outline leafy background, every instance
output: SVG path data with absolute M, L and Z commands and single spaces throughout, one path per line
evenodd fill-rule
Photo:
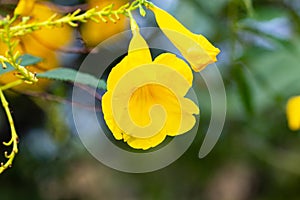
M 194 0 L 173 0 L 154 2 L 175 16 L 190 29 L 205 36 L 222 50 L 217 64 L 223 76 L 228 99 L 228 111 L 225 125 L 221 138 L 211 153 L 202 160 L 197 157 L 209 120 L 209 108 L 208 97 L 205 91 L 198 94 L 202 112 L 200 126 L 196 139 L 186 153 L 171 165 L 158 171 L 146 174 L 126 174 L 111 169 L 98 162 L 88 153 L 79 140 L 71 120 L 70 85 L 54 81 L 49 90 L 54 96 L 33 97 L 26 95 L 17 95 L 11 91 L 9 98 L 20 136 L 20 151 L 12 168 L 0 176 L 0 199 L 151 199 L 187 199 L 222 200 L 262 200 L 299 199 L 300 175 L 300 133 L 288 130 L 285 113 L 285 103 L 290 96 L 300 94 L 300 68 L 299 64 L 300 48 L 300 2 L 296 0 L 212 0 L 208 1 Z M 9 130 L 6 124 L 5 116 L 1 110 L 0 121 L 1 132 L 0 137 L 1 141 L 8 139 Z M 79 67 L 82 59 L 74 55 L 67 57 L 73 68 Z M 144 26 L 156 25 L 150 13 L 144 21 Z M 54 1 L 61 4 L 66 4 L 62 1 Z M 1 152 L 6 149 L 1 145 Z M 75 0 L 67 4 L 77 3 Z

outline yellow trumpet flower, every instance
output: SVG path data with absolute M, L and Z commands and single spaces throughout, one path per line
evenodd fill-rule
M 133 36 L 129 45 L 128 54 L 122 61 L 113 68 L 109 75 L 107 82 L 107 90 L 102 99 L 102 108 L 105 120 L 114 137 L 118 140 L 124 140 L 131 147 L 145 150 L 158 145 L 168 136 L 175 136 L 187 132 L 194 126 L 196 121 L 194 114 L 199 114 L 199 109 L 196 104 L 185 96 L 187 92 L 192 86 L 193 75 L 190 67 L 181 59 L 170 53 L 164 53 L 159 55 L 153 62 L 149 48 L 146 42 L 139 32 L 138 27 L 133 19 L 131 19 L 131 24 Z
M 193 33 L 183 26 L 180 22 L 167 12 L 155 6 L 148 7 L 153 11 L 158 25 L 164 33 L 168 38 L 182 54 L 192 67 L 194 71 L 199 71 L 205 68 L 209 64 L 216 62 L 217 60 L 216 56 L 219 54 L 220 50 L 212 45 L 203 35 Z
M 294 131 L 299 130 L 300 130 L 300 96 L 297 96 L 290 98 L 288 101 L 286 109 L 288 124 L 289 128 Z

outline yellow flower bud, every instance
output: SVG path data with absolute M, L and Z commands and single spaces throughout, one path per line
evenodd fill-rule
M 208 64 L 218 61 L 216 57 L 219 54 L 220 50 L 212 45 L 203 35 L 193 33 L 183 26 L 180 22 L 167 12 L 155 6 L 149 8 L 153 11 L 155 16 L 157 23 L 163 32 L 181 53 L 185 57 L 192 67 L 194 71 L 200 71 L 205 68 Z

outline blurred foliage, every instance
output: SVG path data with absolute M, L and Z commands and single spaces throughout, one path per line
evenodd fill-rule
M 295 200 L 299 199 L 300 175 L 300 133 L 290 131 L 287 126 L 285 112 L 286 101 L 291 95 L 300 95 L 300 68 L 299 64 L 300 50 L 300 2 L 296 0 L 177 0 L 162 2 L 154 1 L 170 12 L 191 30 L 204 35 L 222 50 L 217 64 L 223 76 L 228 99 L 227 119 L 221 138 L 211 153 L 201 161 L 197 156 L 210 118 L 210 108 L 209 97 L 202 82 L 199 77 L 199 99 L 202 113 L 199 132 L 191 147 L 179 160 L 164 169 L 146 174 L 126 174 L 108 168 L 97 161 L 85 150 L 74 131 L 74 126 L 70 120 L 70 104 L 66 102 L 63 106 L 54 101 L 42 101 L 33 97 L 24 98 L 13 95 L 14 113 L 21 134 L 20 143 L 20 155 L 16 160 L 13 168 L 0 176 L 0 188 L 1 200 L 12 199 L 190 199 L 227 200 L 275 200 L 286 199 Z M 68 99 L 70 94 L 67 85 L 55 84 L 49 89 L 59 97 Z M 4 117 L 2 112 L 0 118 L 1 133 L 8 133 Z M 147 18 L 149 26 L 153 24 L 153 19 Z M 40 104 L 49 105 L 47 109 L 42 106 L 35 106 Z M 1 134 L 1 142 L 7 136 Z M 55 1 L 63 5 L 63 1 Z

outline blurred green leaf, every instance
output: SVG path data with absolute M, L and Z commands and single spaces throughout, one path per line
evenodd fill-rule
M 87 85 L 96 88 L 102 89 L 106 89 L 106 85 L 105 81 L 101 80 L 99 80 L 95 77 L 89 74 L 80 72 L 72 69 L 64 68 L 60 68 L 52 70 L 46 72 L 37 74 L 37 78 L 42 78 L 51 79 L 55 80 L 72 82 Z
M 25 54 L 21 56 L 17 59 L 20 60 L 21 60 L 21 65 L 23 66 L 27 66 L 36 64 L 42 61 L 42 58 L 38 57 L 28 54 Z
M 0 75 L 14 70 L 14 69 L 9 63 L 5 62 L 6 68 L 3 68 L 2 64 L 0 62 Z
M 236 83 L 237 83 L 237 86 L 239 93 L 241 99 L 245 109 L 249 115 L 252 115 L 254 110 L 252 94 L 251 87 L 249 82 L 247 79 L 245 69 L 242 63 L 238 63 L 234 65 L 232 69 L 232 74 Z
M 256 8 L 255 11 L 254 19 L 259 20 L 257 21 L 262 21 L 271 20 L 277 18 L 286 17 L 288 16 L 288 12 L 282 7 L 274 6 L 276 5 L 272 6 L 268 5 L 270 6 L 261 6 Z
M 243 0 L 246 7 L 247 11 L 249 15 L 249 16 L 253 16 L 253 12 L 254 13 L 252 0 Z

